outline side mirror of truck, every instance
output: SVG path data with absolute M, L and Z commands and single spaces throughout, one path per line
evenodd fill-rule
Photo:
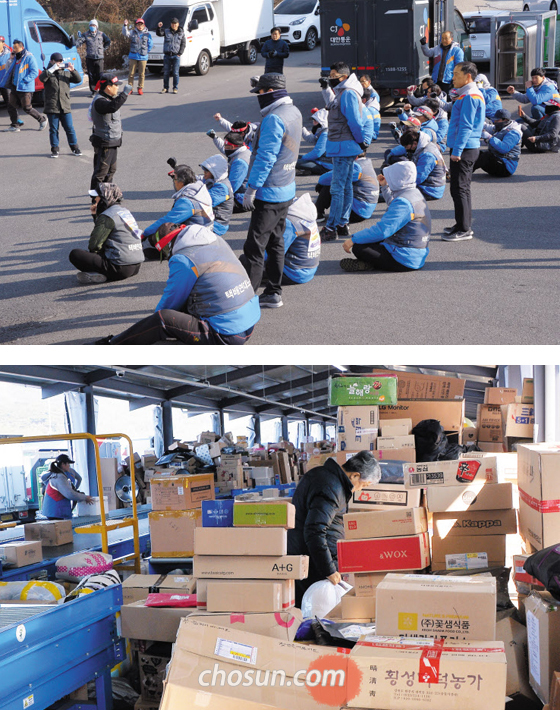
M 317 6 L 316 11 L 315 9 L 314 15 L 316 16 L 320 15 L 320 6 Z
M 191 31 L 197 30 L 199 26 L 198 20 L 194 19 L 195 20 L 191 20 L 188 25 L 188 30 Z
M 70 49 L 74 47 L 75 47 L 76 43 L 75 39 L 73 35 L 72 35 L 70 36 L 69 36 L 67 41 L 66 44 L 67 48 Z

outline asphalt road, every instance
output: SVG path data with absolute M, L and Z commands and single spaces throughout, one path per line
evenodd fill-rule
M 255 344 L 557 344 L 560 330 L 558 287 L 560 203 L 558 195 L 559 155 L 528 155 L 524 152 L 516 176 L 500 181 L 477 172 L 473 187 L 475 239 L 454 245 L 440 240 L 441 229 L 454 223 L 450 195 L 431 205 L 434 234 L 426 267 L 415 274 L 346 274 L 340 270 L 339 260 L 345 256 L 341 241 L 324 245 L 318 274 L 310 284 L 285 288 L 282 309 L 264 311 L 250 343 Z M 62 135 L 60 159 L 49 159 L 48 131 L 38 132 L 36 122 L 26 117 L 24 130 L 16 134 L 1 132 L 0 247 L 2 266 L 0 273 L 0 343 L 8 344 L 84 344 L 110 333 L 117 333 L 154 310 L 167 276 L 167 264 L 145 263 L 139 275 L 123 283 L 81 286 L 66 256 L 73 247 L 85 247 L 92 227 L 87 194 L 93 153 L 87 138 L 91 130 L 86 114 L 90 93 L 82 89 L 73 93 L 73 113 L 83 157 L 71 156 Z M 115 179 L 142 228 L 171 208 L 171 188 L 166 161 L 170 155 L 194 166 L 216 151 L 204 133 L 216 124 L 212 117 L 217 110 L 232 120 L 239 118 L 259 120 L 257 101 L 249 92 L 249 77 L 259 72 L 259 66 L 246 67 L 234 60 L 215 66 L 206 77 L 182 76 L 178 95 L 160 95 L 161 77 L 149 77 L 144 96 L 131 95 L 123 110 L 125 136 Z M 286 65 L 288 88 L 309 126 L 310 108 L 322 104 L 318 86 L 320 49 L 310 53 L 295 50 Z M 241 251 L 249 218 L 235 215 L 227 239 L 237 254 Z M 385 117 L 379 140 L 369 153 L 378 167 L 384 149 L 394 144 Z M 298 178 L 298 193 L 314 189 L 314 179 Z M 8 126 L 7 112 L 0 108 L 0 130 Z M 384 213 L 385 205 L 377 207 L 375 218 Z

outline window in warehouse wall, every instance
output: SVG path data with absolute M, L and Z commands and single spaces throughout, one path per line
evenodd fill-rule
M 265 447 L 267 443 L 276 443 L 280 441 L 282 436 L 281 418 L 278 417 L 266 420 L 261 417 L 261 441 Z
M 64 400 L 64 394 L 57 395 L 43 400 L 40 387 L 26 385 L 15 383 L 0 382 L 0 433 L 4 436 L 13 436 L 20 435 L 24 436 L 61 434 L 67 432 Z
M 326 435 L 327 439 L 335 439 L 336 437 L 336 428 L 334 424 L 328 425 L 330 424 L 327 424 L 326 429 Z
M 310 435 L 314 441 L 321 441 L 323 438 L 323 432 L 322 425 L 317 422 L 310 422 Z
M 249 446 L 252 446 L 254 442 L 254 434 L 253 415 L 251 414 L 241 417 L 234 418 L 235 415 L 224 412 L 224 417 L 225 433 L 229 432 L 232 434 L 234 442 L 238 436 L 242 437 L 246 435 L 249 439 Z
M 197 441 L 200 433 L 204 431 L 214 431 L 215 421 L 214 412 L 205 412 L 201 414 L 191 414 L 188 409 L 172 407 L 173 434 L 174 438 L 184 441 Z
M 113 398 L 96 396 L 97 408 L 96 432 L 104 434 L 115 433 L 123 433 L 131 438 L 135 451 L 140 455 L 153 448 L 154 426 L 154 404 L 130 411 L 128 401 Z M 121 454 L 123 458 L 129 454 L 126 440 L 121 441 Z
M 304 423 L 297 420 L 293 420 L 288 422 L 288 438 L 291 443 L 298 448 L 302 440 L 303 432 L 302 427 Z

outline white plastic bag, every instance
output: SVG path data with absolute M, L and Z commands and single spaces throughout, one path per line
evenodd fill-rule
M 335 607 L 339 604 L 341 599 L 352 587 L 348 584 L 342 581 L 338 584 L 334 585 L 327 579 L 312 584 L 307 590 L 303 596 L 301 610 L 304 619 L 317 617 L 323 618 Z

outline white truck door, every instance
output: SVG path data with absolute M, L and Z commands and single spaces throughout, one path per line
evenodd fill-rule
M 197 60 L 202 50 L 208 50 L 212 57 L 218 56 L 214 52 L 214 39 L 216 32 L 214 27 L 215 23 L 210 21 L 206 4 L 202 4 L 194 7 L 189 21 L 189 27 L 192 27 L 192 23 L 196 21 L 199 26 L 188 31 L 187 36 L 187 47 L 189 47 L 190 62 L 192 66 Z

